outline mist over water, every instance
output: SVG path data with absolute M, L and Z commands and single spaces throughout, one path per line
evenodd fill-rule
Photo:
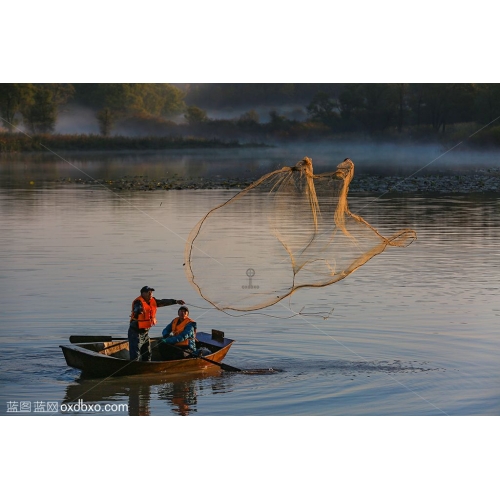
M 351 139 L 341 138 L 329 140 L 315 139 L 280 142 L 274 138 L 267 140 L 261 138 L 256 141 L 269 143 L 270 148 L 230 152 L 222 151 L 172 151 L 154 151 L 111 153 L 115 157 L 120 158 L 124 165 L 143 162 L 139 158 L 150 159 L 154 156 L 178 172 L 184 171 L 188 174 L 200 172 L 204 175 L 251 175 L 256 169 L 265 173 L 285 166 L 293 166 L 305 156 L 312 158 L 315 173 L 320 173 L 334 170 L 347 156 L 354 162 L 357 174 L 394 175 L 411 175 L 417 172 L 422 176 L 434 174 L 458 174 L 472 172 L 482 169 L 500 169 L 500 154 L 496 150 L 468 148 L 467 139 L 470 135 L 470 130 L 461 138 L 448 145 L 413 143 L 409 140 L 401 141 L 376 140 L 368 137 Z M 100 134 L 95 110 L 71 102 L 60 111 L 54 132 L 62 134 Z M 251 109 L 258 114 L 260 123 L 268 123 L 270 111 L 277 111 L 281 116 L 302 121 L 307 118 L 307 112 L 304 104 L 286 105 L 257 105 Z M 249 108 L 206 109 L 209 119 L 237 119 L 249 111 Z M 112 135 L 151 136 L 151 130 L 145 125 L 121 125 L 118 121 Z M 67 153 L 60 151 L 65 159 L 88 162 L 109 157 L 109 153 Z M 184 135 L 188 129 L 167 128 L 160 135 Z M 182 114 L 172 120 L 177 123 L 186 123 Z M 47 163 L 58 161 L 47 154 Z M 232 165 L 228 164 L 227 157 L 232 157 Z M 249 142 L 242 138 L 241 143 Z
M 364 141 L 336 141 L 325 143 L 295 143 L 287 149 L 299 155 L 300 151 L 308 151 L 312 153 L 304 155 L 312 157 L 315 173 L 330 171 L 347 156 L 355 163 L 355 174 L 364 173 L 386 175 L 410 175 L 418 171 L 418 175 L 429 175 L 439 173 L 459 173 L 472 172 L 482 168 L 500 169 L 500 156 L 498 151 L 485 149 L 479 150 L 469 150 L 464 146 L 459 146 L 455 148 L 438 145 L 418 144 L 406 144 L 386 142 L 381 143 L 368 140 Z
M 265 174 L 286 166 L 293 166 L 305 156 L 312 158 L 314 173 L 332 172 L 347 156 L 355 163 L 354 180 L 364 175 L 396 175 L 400 176 L 457 175 L 491 169 L 496 172 L 500 170 L 500 161 L 498 152 L 485 150 L 473 151 L 458 147 L 448 152 L 444 147 L 425 145 L 403 145 L 392 143 L 377 144 L 369 142 L 339 142 L 281 144 L 274 147 L 207 150 L 208 149 L 151 151 L 91 152 L 73 152 L 57 151 L 59 156 L 49 153 L 26 153 L 3 155 L 0 159 L 0 185 L 27 185 L 31 182 L 37 183 L 58 180 L 62 178 L 115 180 L 124 176 L 145 176 L 151 179 L 171 178 L 175 176 L 194 179 L 210 179 L 237 178 L 253 182 Z
M 60 134 L 99 134 L 99 128 L 95 110 L 83 106 L 72 104 L 67 106 L 59 113 L 55 131 L 53 132 Z
M 240 118 L 244 114 L 250 111 L 255 111 L 259 118 L 259 123 L 267 123 L 271 120 L 270 113 L 274 111 L 279 113 L 279 115 L 291 120 L 304 121 L 307 117 L 307 112 L 304 105 L 297 104 L 295 105 L 261 105 L 250 107 L 237 107 L 226 109 L 213 109 L 207 108 L 206 111 L 209 118 L 219 120 L 232 120 Z

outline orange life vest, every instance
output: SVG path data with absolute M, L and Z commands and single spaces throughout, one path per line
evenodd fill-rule
M 180 335 L 179 334 L 183 331 L 187 324 L 188 324 L 194 321 L 188 317 L 187 317 L 181 322 L 179 317 L 177 317 L 173 320 L 172 325 L 172 332 L 174 336 Z M 178 346 L 189 346 L 189 339 L 186 339 L 176 344 Z M 195 338 L 196 340 L 196 336 L 195 334 Z M 196 334 L 196 329 L 195 332 Z
M 132 303 L 132 310 L 130 318 L 132 320 L 138 320 L 138 329 L 148 329 L 155 325 L 157 321 L 156 318 L 157 304 L 155 298 L 151 297 L 149 305 L 142 296 L 138 296 Z M 133 303 L 138 300 L 142 302 L 143 312 L 134 318 Z

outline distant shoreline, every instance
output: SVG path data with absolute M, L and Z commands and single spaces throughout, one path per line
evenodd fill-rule
M 479 193 L 500 195 L 500 170 L 484 169 L 474 173 L 461 175 L 451 174 L 447 175 L 411 176 L 399 176 L 389 175 L 385 176 L 364 174 L 354 178 L 349 187 L 349 193 L 370 195 L 393 194 L 466 194 Z M 228 177 L 213 179 L 208 178 L 198 179 L 175 176 L 168 178 L 154 179 L 141 175 L 134 176 L 124 176 L 118 179 L 97 179 L 63 178 L 53 181 L 61 185 L 103 186 L 114 191 L 135 191 L 227 189 L 243 190 L 258 179 L 235 177 Z
M 165 136 L 136 137 L 88 135 L 52 134 L 38 135 L 31 137 L 21 133 L 14 134 L 0 133 L 0 155 L 7 160 L 12 155 L 31 153 L 46 154 L 70 152 L 75 153 L 109 153 L 113 154 L 132 153 L 152 153 L 161 151 L 219 149 L 273 148 L 277 146 L 260 143 L 241 143 L 237 141 L 223 141 L 215 138 L 211 139 Z M 444 172 L 418 176 L 401 174 L 397 175 L 381 171 L 377 173 L 357 173 L 348 188 L 351 193 L 372 195 L 429 193 L 448 194 L 485 193 L 500 195 L 500 165 L 495 164 L 490 167 L 475 167 L 473 172 Z M 145 175 L 127 175 L 116 178 L 101 178 L 97 179 L 69 177 L 52 178 L 41 182 L 51 182 L 61 185 L 104 186 L 115 191 L 198 190 L 207 189 L 244 189 L 257 180 L 251 173 L 236 175 L 189 177 L 177 174 L 167 176 L 149 177 Z M 30 179 L 29 184 L 34 186 L 37 181 Z M 311 140 L 311 145 L 319 144 Z M 371 146 L 376 145 L 376 141 L 372 141 Z
M 455 149 L 459 144 L 461 148 L 476 151 L 486 148 L 495 151 L 500 151 L 500 139 L 490 132 L 486 137 L 478 136 L 470 137 L 464 140 L 463 134 L 458 132 L 439 137 L 414 137 L 406 135 L 382 134 L 370 136 L 357 134 L 333 134 L 325 136 L 319 135 L 281 137 L 257 136 L 245 138 L 222 139 L 215 137 L 208 138 L 204 137 L 172 135 L 136 136 L 104 136 L 97 134 L 39 134 L 31 136 L 23 133 L 0 132 L 0 155 L 12 153 L 39 153 L 55 151 L 59 153 L 70 152 L 78 153 L 93 152 L 110 152 L 114 153 L 181 150 L 190 149 L 222 149 L 271 148 L 286 144 L 292 145 L 302 141 L 312 144 L 344 142 L 358 144 L 382 145 L 389 143 L 399 147 L 418 146 L 435 146 L 447 149 Z M 271 141 L 267 143 L 261 141 Z
M 229 141 L 224 141 L 216 138 L 208 139 L 189 137 L 160 136 L 138 137 L 113 136 L 109 137 L 90 134 L 45 134 L 30 136 L 20 133 L 14 134 L 0 133 L 0 153 L 50 152 L 53 148 L 59 152 L 72 151 L 76 152 L 97 151 L 111 151 L 116 152 L 125 150 L 136 151 L 170 150 L 177 149 L 219 149 L 259 147 L 272 147 L 262 143 L 241 143 L 237 140 Z

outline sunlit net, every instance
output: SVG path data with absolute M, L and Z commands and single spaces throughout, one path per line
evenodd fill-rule
M 220 310 L 251 311 L 266 308 L 289 296 L 299 288 L 328 286 L 346 277 L 374 256 L 381 253 L 389 246 L 406 247 L 417 238 L 413 229 L 404 229 L 389 237 L 382 236 L 361 217 L 350 212 L 347 201 L 348 188 L 354 173 L 354 163 L 346 158 L 334 172 L 314 175 L 311 159 L 306 157 L 293 167 L 285 167 L 264 176 L 226 202 L 209 211 L 191 231 L 185 250 L 185 268 L 188 279 L 203 298 Z

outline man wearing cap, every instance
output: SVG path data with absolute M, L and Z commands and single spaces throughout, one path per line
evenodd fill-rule
M 133 301 L 128 334 L 130 359 L 140 361 L 151 361 L 151 349 L 149 335 L 149 329 L 156 324 L 156 312 L 157 308 L 177 304 L 185 304 L 184 300 L 166 299 L 155 299 L 152 295 L 154 288 L 147 286 L 143 286 L 140 291 L 140 296 Z

